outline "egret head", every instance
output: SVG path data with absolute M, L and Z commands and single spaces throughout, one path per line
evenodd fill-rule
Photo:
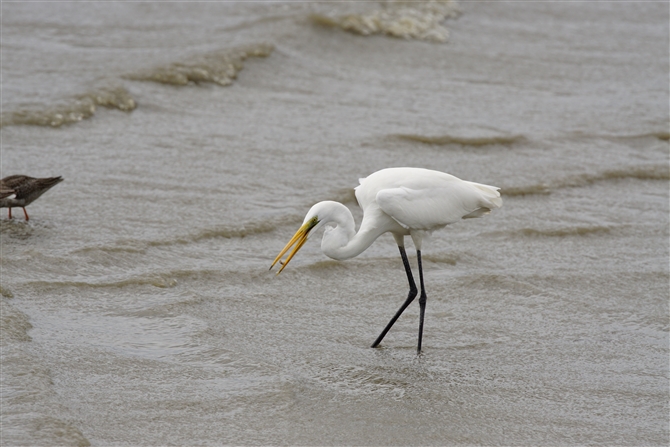
M 306 216 L 301 227 L 299 229 L 275 259 L 271 265 L 270 270 L 278 262 L 280 261 L 281 257 L 295 245 L 293 249 L 284 261 L 281 261 L 281 267 L 277 273 L 278 274 L 286 267 L 293 256 L 297 253 L 307 240 L 309 238 L 310 232 L 319 226 L 321 222 L 313 206 Z

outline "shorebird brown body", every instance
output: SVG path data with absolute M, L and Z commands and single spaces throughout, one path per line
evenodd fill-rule
M 63 180 L 62 177 L 40 178 L 35 178 L 23 175 L 14 175 L 3 178 L 0 182 L 0 208 L 5 207 L 9 208 L 9 218 L 12 218 L 11 208 L 20 206 L 23 210 L 26 221 L 30 219 L 25 208 L 28 205 L 38 198 L 44 193 Z
M 0 188 L 0 199 L 4 199 L 10 196 L 15 195 L 14 190 L 5 188 Z

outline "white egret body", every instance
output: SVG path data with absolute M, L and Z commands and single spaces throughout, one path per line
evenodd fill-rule
M 421 347 L 426 300 L 421 261 L 422 238 L 435 230 L 465 218 L 479 217 L 502 205 L 499 188 L 462 180 L 442 172 L 418 168 L 388 168 L 376 172 L 360 180 L 360 185 L 355 188 L 356 198 L 364 213 L 363 220 L 357 233 L 353 217 L 347 207 L 338 202 L 326 201 L 315 204 L 308 212 L 301 227 L 272 263 L 271 269 L 291 247 L 296 245 L 281 266 L 278 275 L 306 241 L 311 233 L 326 224 L 321 246 L 323 253 L 334 259 L 343 260 L 354 257 L 366 250 L 380 235 L 391 231 L 399 248 L 409 283 L 410 290 L 406 300 L 371 347 L 376 347 L 401 314 L 418 294 L 404 246 L 404 236 L 411 236 L 417 252 L 421 293 L 419 301 L 420 311 L 418 346 L 417 351 L 421 352 Z

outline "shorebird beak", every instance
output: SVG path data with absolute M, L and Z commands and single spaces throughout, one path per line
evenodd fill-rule
M 277 256 L 270 267 L 271 270 L 277 262 L 280 262 L 281 267 L 277 273 L 277 276 L 285 268 L 293 257 L 307 241 L 310 231 L 319 223 L 318 219 L 316 216 L 304 223 L 287 244 Z M 295 245 L 295 246 L 288 256 L 284 261 L 280 261 L 281 257 Z

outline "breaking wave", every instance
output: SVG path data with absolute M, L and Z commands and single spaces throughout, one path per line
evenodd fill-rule
M 621 169 L 609 170 L 594 175 L 586 174 L 575 177 L 566 182 L 565 186 L 580 186 L 601 181 L 611 180 L 626 179 L 630 178 L 644 180 L 670 180 L 670 167 L 666 165 L 644 165 Z
M 444 145 L 455 144 L 469 146 L 509 145 L 522 142 L 526 139 L 521 135 L 504 135 L 473 137 L 466 137 L 446 135 L 432 137 L 414 134 L 398 134 L 393 136 L 403 140 L 415 141 L 426 144 L 437 145 Z
M 299 220 L 292 216 L 282 216 L 261 220 L 235 226 L 220 226 L 212 228 L 206 228 L 191 234 L 162 239 L 148 240 L 125 239 L 117 241 L 115 245 L 107 246 L 96 246 L 81 248 L 71 253 L 84 255 L 94 252 L 117 253 L 133 253 L 142 254 L 148 249 L 154 247 L 160 247 L 195 243 L 211 239 L 224 238 L 242 238 L 259 234 L 268 233 L 283 225 L 294 224 Z
M 508 197 L 512 196 L 535 195 L 550 194 L 551 191 L 549 185 L 545 184 L 535 184 L 531 185 L 512 187 L 501 187 L 500 194 Z
M 39 279 L 25 282 L 24 285 L 42 293 L 55 290 L 66 289 L 82 289 L 99 290 L 110 289 L 114 290 L 119 289 L 150 286 L 161 289 L 170 289 L 178 286 L 182 283 L 187 283 L 194 280 L 201 282 L 206 281 L 223 282 L 230 283 L 234 281 L 257 281 L 261 278 L 268 276 L 267 269 L 251 270 L 242 267 L 238 269 L 231 269 L 226 271 L 198 268 L 172 269 L 143 273 L 122 273 L 95 278 L 90 277 L 85 280 L 60 279 L 46 280 Z
M 160 288 L 170 288 L 175 286 L 179 283 L 177 277 L 186 275 L 187 273 L 183 272 L 180 274 L 153 274 L 141 275 L 114 281 L 91 282 L 85 281 L 35 281 L 26 283 L 27 285 L 39 288 L 41 290 L 48 290 L 65 287 L 101 289 L 108 288 L 121 288 L 129 286 L 143 286 L 148 285 Z M 197 272 L 188 272 L 188 276 L 192 276 L 196 274 L 203 274 L 202 270 Z
M 376 8 L 342 16 L 334 17 L 318 14 L 311 15 L 310 19 L 316 24 L 332 27 L 336 27 L 355 34 L 366 35 L 382 34 L 405 39 L 416 39 L 437 42 L 447 42 L 450 33 L 441 23 L 447 19 L 457 17 L 461 12 L 458 3 L 454 0 L 431 0 L 422 2 L 402 1 L 386 1 Z
M 603 138 L 613 140 L 630 140 L 651 138 L 655 138 L 662 141 L 666 141 L 670 140 L 670 132 L 666 131 L 654 131 L 645 133 L 635 134 L 611 135 L 596 135 L 591 138 Z M 575 134 L 578 138 L 582 138 L 586 136 L 582 133 L 577 133 Z
M 555 237 L 578 236 L 582 236 L 594 234 L 607 234 L 612 231 L 611 227 L 595 225 L 593 226 L 579 226 L 550 229 L 543 229 L 525 228 L 518 231 L 520 235 L 532 237 Z
M 256 44 L 242 47 L 220 50 L 190 57 L 185 60 L 125 75 L 122 77 L 129 80 L 150 81 L 174 85 L 186 85 L 190 83 L 202 83 L 209 82 L 224 86 L 231 84 L 243 66 L 243 61 L 250 57 L 268 57 L 275 48 L 268 44 Z M 99 107 L 131 112 L 139 105 L 126 88 L 120 85 L 96 87 L 90 91 L 67 100 L 60 104 L 49 106 L 34 106 L 20 109 L 0 114 L 0 127 L 12 125 L 29 125 L 55 127 L 76 123 L 94 116 Z
M 244 66 L 243 61 L 250 57 L 267 57 L 273 52 L 274 46 L 267 44 L 257 44 L 211 52 L 191 57 L 183 61 L 174 62 L 169 64 L 141 71 L 137 73 L 124 75 L 124 78 L 131 80 L 148 81 L 181 86 L 191 83 L 213 83 L 223 86 L 230 85 L 237 76 L 237 74 Z
M 650 180 L 670 180 L 670 167 L 666 165 L 643 165 L 619 169 L 608 170 L 598 173 L 589 173 L 572 176 L 553 182 L 521 186 L 501 187 L 501 194 L 507 196 L 535 195 L 536 194 L 550 194 L 552 190 L 571 187 L 581 187 L 605 181 L 613 181 L 627 179 Z
M 0 116 L 0 127 L 11 125 L 31 125 L 53 127 L 59 127 L 63 125 L 75 123 L 94 116 L 98 108 L 102 107 L 129 112 L 137 108 L 137 102 L 125 88 L 120 86 L 97 88 L 76 97 L 61 104 L 44 108 L 36 107 L 29 107 L 5 113 Z
M 214 228 L 204 229 L 195 233 L 185 236 L 161 240 L 150 241 L 146 243 L 149 247 L 159 246 L 181 244 L 187 244 L 195 242 L 199 242 L 204 240 L 220 238 L 243 238 L 252 235 L 266 233 L 274 231 L 281 219 L 268 219 L 257 222 L 256 221 L 236 226 L 222 226 Z

